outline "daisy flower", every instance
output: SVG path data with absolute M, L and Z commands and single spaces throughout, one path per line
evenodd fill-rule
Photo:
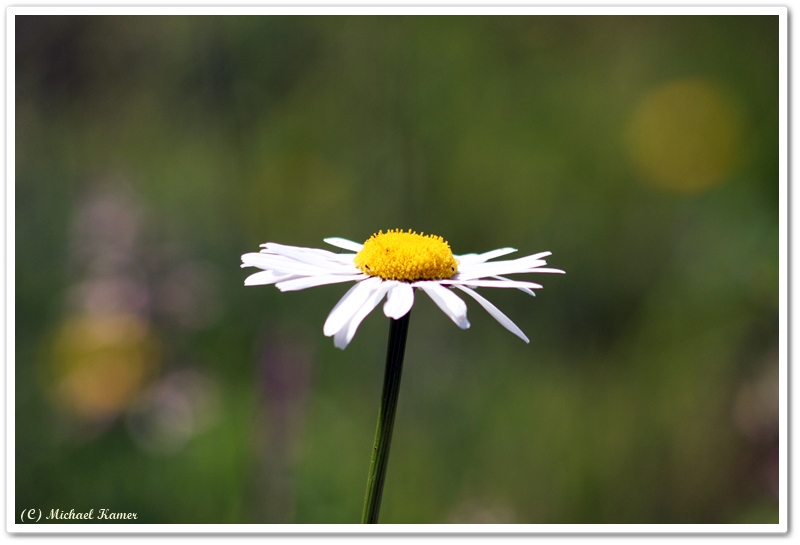
M 466 305 L 455 290 L 465 293 L 476 301 L 504 327 L 528 343 L 529 339 L 504 313 L 477 292 L 475 288 L 515 288 L 532 295 L 542 285 L 531 282 L 507 279 L 505 275 L 528 273 L 565 273 L 559 269 L 545 268 L 545 258 L 552 252 L 544 252 L 512 260 L 490 261 L 517 251 L 513 248 L 503 248 L 480 254 L 453 255 L 449 245 L 442 237 L 394 230 L 374 234 L 363 244 L 336 237 L 323 239 L 330 245 L 354 253 L 335 253 L 327 250 L 283 245 L 270 242 L 261 245 L 260 253 L 247 253 L 242 256 L 242 267 L 256 267 L 263 270 L 246 277 L 245 286 L 275 284 L 280 291 L 294 291 L 328 284 L 356 282 L 333 308 L 324 324 L 323 331 L 326 336 L 332 336 L 336 347 L 343 349 L 349 344 L 361 322 L 385 298 L 384 315 L 396 320 L 406 315 L 413 306 L 415 288 L 424 291 L 449 318 L 462 329 L 469 328 Z

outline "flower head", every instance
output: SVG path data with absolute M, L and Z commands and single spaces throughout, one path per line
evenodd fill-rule
M 448 243 L 438 236 L 419 234 L 395 230 L 384 233 L 380 231 L 368 239 L 353 260 L 355 265 L 367 275 L 380 277 L 386 280 L 399 280 L 409 282 L 424 280 L 436 280 L 450 278 L 455 275 L 458 263 L 453 255 Z
M 265 243 L 260 253 L 250 253 L 242 255 L 242 266 L 264 269 L 245 278 L 245 286 L 273 284 L 281 291 L 294 291 L 322 285 L 355 281 L 355 285 L 336 304 L 324 324 L 323 331 L 326 336 L 333 336 L 335 346 L 343 350 L 350 342 L 363 319 L 386 297 L 383 311 L 387 317 L 398 319 L 408 313 L 413 305 L 415 288 L 425 291 L 442 311 L 462 329 L 469 328 L 466 304 L 452 289 L 460 290 L 474 299 L 502 325 L 527 343 L 529 339 L 509 318 L 475 290 L 480 287 L 515 288 L 534 296 L 533 290 L 542 288 L 541 284 L 507 279 L 504 275 L 526 273 L 564 273 L 560 270 L 547 268 L 544 259 L 551 252 L 544 252 L 512 260 L 489 261 L 516 251 L 512 248 L 503 248 L 480 254 L 453 255 L 448 243 L 438 236 L 395 230 L 375 234 L 363 244 L 340 238 L 326 238 L 325 243 L 355 253 L 335 253 L 325 250 Z

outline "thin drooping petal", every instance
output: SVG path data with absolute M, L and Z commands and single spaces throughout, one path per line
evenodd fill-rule
M 365 289 L 359 285 L 366 283 L 366 279 L 365 281 L 355 284 L 338 300 L 336 304 L 329 313 L 328 317 L 326 319 L 326 324 L 330 319 L 331 315 L 338 311 L 341 306 L 348 301 L 348 300 L 356 290 Z M 323 326 L 323 332 L 326 336 L 330 336 L 325 333 L 325 326 Z M 336 334 L 334 330 L 332 334 Z
M 289 291 L 295 291 L 323 285 L 347 282 L 352 281 L 356 281 L 368 278 L 366 274 L 361 273 L 356 275 L 344 275 L 340 274 L 322 275 L 293 279 L 279 282 L 275 285 L 279 290 L 284 292 Z
M 463 300 L 461 299 L 450 290 L 440 285 L 434 281 L 424 281 L 413 284 L 413 287 L 418 287 L 424 290 L 439 307 L 446 314 L 462 329 L 466 329 L 470 327 L 467 317 L 467 307 Z
M 484 309 L 502 325 L 507 329 L 527 343 L 530 342 L 526 335 L 522 332 L 520 328 L 515 324 L 503 313 L 489 301 L 480 295 L 474 290 L 460 286 L 455 287 L 466 293 L 476 300 Z
M 271 270 L 264 271 L 260 271 L 249 276 L 245 279 L 244 284 L 246 286 L 261 285 L 267 285 L 272 284 L 286 280 L 297 278 L 297 276 L 290 274 L 285 274 L 277 273 Z
M 466 254 L 458 256 L 455 256 L 459 263 L 459 264 L 468 265 L 483 263 L 491 259 L 512 253 L 517 251 L 517 249 L 511 248 L 503 248 L 480 254 Z
M 444 285 L 459 285 L 481 287 L 506 288 L 517 288 L 540 289 L 544 288 L 539 284 L 530 282 L 509 280 L 490 280 L 472 279 L 468 280 L 451 279 L 438 281 Z
M 536 296 L 535 292 L 528 288 L 524 287 L 518 287 L 517 289 L 535 297 Z M 493 276 L 491 278 L 497 279 L 498 280 L 507 281 L 510 280 L 506 278 L 501 276 Z
M 561 274 L 565 274 L 565 271 L 559 269 L 545 268 L 538 267 L 533 270 L 530 272 L 541 273 L 548 273 Z
M 386 294 L 396 283 L 395 281 L 387 281 L 378 286 L 344 326 L 334 335 L 334 344 L 337 348 L 344 349 L 350 343 L 363 319 L 378 305 Z
M 414 291 L 410 284 L 401 281 L 388 292 L 387 301 L 383 308 L 384 314 L 388 317 L 394 319 L 399 319 L 409 312 L 413 305 L 414 301 Z
M 338 237 L 332 237 L 324 239 L 324 242 L 336 247 L 351 251 L 358 253 L 363 249 L 363 244 L 358 243 L 345 239 Z
M 382 283 L 382 279 L 378 277 L 372 277 L 358 283 L 344 295 L 333 309 L 326 320 L 323 329 L 324 336 L 333 336 L 348 322 L 367 299 L 378 287 Z

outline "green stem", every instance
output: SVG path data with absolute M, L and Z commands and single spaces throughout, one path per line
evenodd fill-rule
M 384 383 L 369 473 L 362 517 L 362 524 L 376 524 L 378 520 L 385 477 L 398 398 L 404 353 L 410 315 L 410 311 L 406 315 L 397 320 L 391 319 Z

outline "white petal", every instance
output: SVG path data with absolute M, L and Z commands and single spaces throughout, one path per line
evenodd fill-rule
M 380 302 L 388 291 L 395 285 L 395 281 L 387 281 L 378 286 L 378 288 L 374 290 L 363 304 L 355 313 L 345 326 L 340 329 L 334 336 L 334 345 L 343 350 L 350 342 L 354 336 L 358 327 L 363 320 Z
M 330 260 L 342 263 L 351 263 L 356 254 L 354 253 L 335 253 L 324 249 L 300 247 L 292 247 L 306 253 L 311 253 L 320 255 Z M 270 250 L 265 249 L 274 243 L 266 243 L 259 245 L 263 248 L 262 253 L 274 253 Z
M 242 267 L 247 267 L 254 266 L 266 270 L 272 270 L 279 273 L 309 276 L 320 274 L 327 274 L 339 272 L 341 269 L 332 267 L 324 268 L 297 261 L 287 257 L 261 253 L 249 253 L 242 255 Z
M 458 279 L 464 279 L 483 278 L 493 276 L 508 274 L 514 274 L 531 273 L 549 271 L 548 269 L 543 270 L 539 268 L 546 264 L 546 261 L 539 259 L 543 254 L 538 254 L 514 260 L 483 263 L 465 266 L 459 266 L 458 273 Z M 549 255 L 549 251 L 543 253 Z
M 494 276 L 509 274 L 519 274 L 529 272 L 533 269 L 511 261 L 496 262 L 484 263 L 466 266 L 459 266 L 457 274 L 457 278 L 465 279 L 470 278 L 484 278 Z M 545 261 L 538 261 L 539 266 L 547 265 Z
M 414 291 L 410 284 L 401 281 L 388 292 L 387 301 L 383 308 L 384 313 L 388 318 L 399 319 L 409 312 L 413 305 L 414 301 Z
M 413 287 L 417 287 L 423 289 L 440 308 L 462 329 L 467 329 L 470 325 L 467 319 L 467 307 L 463 300 L 456 295 L 449 289 L 444 287 L 433 281 L 423 281 L 413 284 Z
M 262 253 L 267 253 L 284 256 L 297 261 L 311 265 L 327 269 L 338 269 L 349 272 L 358 270 L 353 263 L 346 264 L 335 258 L 336 254 L 323 250 L 297 247 L 281 245 L 276 243 L 267 243 Z
M 517 249 L 511 248 L 503 248 L 480 254 L 467 254 L 459 256 L 455 256 L 459 263 L 466 265 L 483 263 L 491 259 L 512 253 L 517 251 Z
M 245 279 L 244 284 L 245 286 L 260 285 L 268 285 L 297 277 L 295 275 L 275 273 L 274 271 L 268 270 L 266 271 L 260 271 L 249 276 Z
M 376 290 L 383 281 L 380 277 L 372 277 L 358 283 L 354 286 L 344 295 L 333 309 L 326 320 L 323 329 L 324 336 L 331 336 L 336 334 L 342 327 L 346 325 L 371 294 Z
M 284 292 L 289 291 L 295 291 L 323 285 L 355 281 L 368 278 L 364 273 L 356 275 L 345 275 L 339 274 L 325 275 L 321 275 L 292 279 L 279 282 L 275 285 L 279 290 Z
M 486 263 L 480 262 L 475 262 L 469 264 L 471 265 L 492 265 L 514 263 L 527 266 L 530 262 L 539 261 L 553 253 L 547 251 L 510 260 L 496 261 Z M 480 254 L 480 258 L 486 255 L 493 257 L 498 257 L 497 253 L 492 256 L 493 252 L 488 252 L 487 254 Z M 506 253 L 510 253 L 511 248 L 501 249 L 505 252 L 499 255 L 503 255 Z M 499 252 L 502 250 L 496 250 L 495 252 Z
M 333 254 L 330 257 L 331 260 L 346 264 L 353 265 L 353 261 L 357 254 L 345 253 L 339 254 Z
M 527 343 L 530 342 L 526 335 L 504 314 L 496 307 L 493 304 L 473 290 L 459 286 L 455 286 L 472 297 L 493 317 L 502 325 L 507 329 L 519 337 Z
M 323 241 L 333 246 L 358 253 L 363 249 L 363 245 L 349 240 L 338 237 L 332 237 L 324 239 Z
M 542 252 L 528 256 L 523 257 L 518 259 L 519 260 L 528 260 L 526 259 L 536 260 L 552 255 L 552 252 L 548 251 L 544 251 L 546 252 Z

